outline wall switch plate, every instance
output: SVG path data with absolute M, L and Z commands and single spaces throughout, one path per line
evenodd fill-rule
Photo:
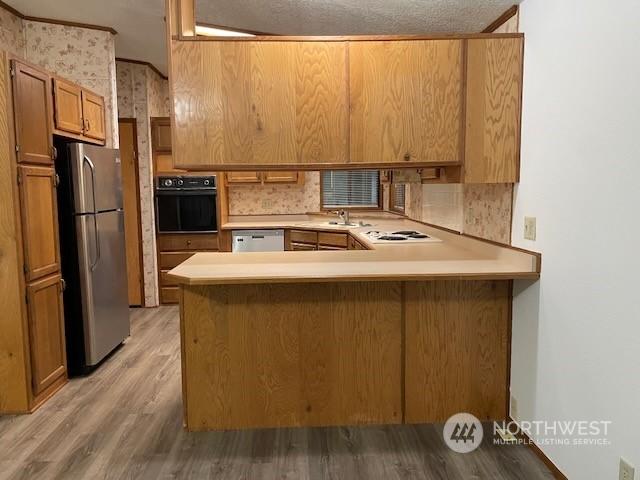
M 536 239 L 536 217 L 524 217 L 524 238 L 528 240 L 535 241 Z
M 517 422 L 518 420 L 518 407 L 517 398 L 512 395 L 510 397 L 510 415 L 513 420 Z
M 633 466 L 627 462 L 622 458 L 620 458 L 619 476 L 619 480 L 634 480 L 635 476 L 635 470 Z

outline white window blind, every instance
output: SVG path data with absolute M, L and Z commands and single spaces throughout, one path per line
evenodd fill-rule
M 379 191 L 380 179 L 378 170 L 338 170 L 334 171 L 321 171 L 322 193 L 322 208 L 352 207 L 353 208 L 378 208 L 379 204 Z
M 405 209 L 405 192 L 406 184 L 394 184 L 392 191 L 393 193 L 391 210 L 399 212 L 404 213 Z

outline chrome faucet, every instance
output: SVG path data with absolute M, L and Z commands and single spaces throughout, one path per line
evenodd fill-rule
M 349 215 L 349 211 L 347 210 L 342 209 L 335 212 L 338 216 L 340 220 L 342 225 L 350 225 Z

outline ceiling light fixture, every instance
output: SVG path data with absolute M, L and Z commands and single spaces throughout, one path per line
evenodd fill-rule
M 248 33 L 235 31 L 222 28 L 215 27 L 202 25 L 196 25 L 195 31 L 196 35 L 209 36 L 242 37 L 251 37 L 256 35 Z

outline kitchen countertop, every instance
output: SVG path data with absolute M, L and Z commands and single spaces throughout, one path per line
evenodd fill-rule
M 224 252 L 198 253 L 170 271 L 169 275 L 181 284 L 194 285 L 246 283 L 293 283 L 342 281 L 461 279 L 514 279 L 519 278 L 538 279 L 540 269 L 540 254 L 484 241 L 389 214 L 352 215 L 351 221 L 355 223 L 362 220 L 373 225 L 349 227 L 329 224 L 336 216 L 307 215 L 232 216 L 220 227 L 224 230 L 272 228 L 302 228 L 347 232 L 371 250 L 255 252 L 238 253 Z M 442 241 L 434 243 L 394 244 L 372 244 L 363 233 L 372 229 L 385 231 L 400 230 L 419 230 Z

